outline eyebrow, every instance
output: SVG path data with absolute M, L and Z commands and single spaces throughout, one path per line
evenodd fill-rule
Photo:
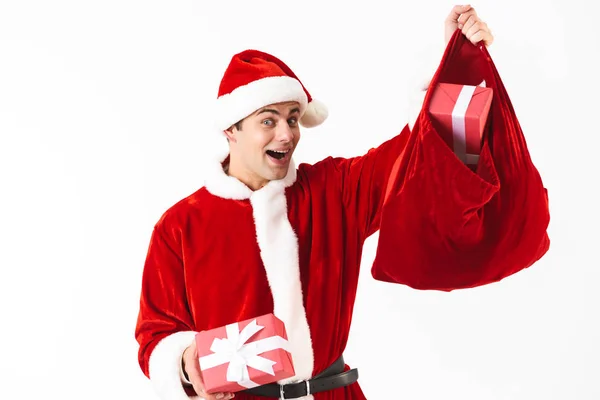
M 261 110 L 255 115 L 258 115 L 264 113 L 272 113 L 278 115 L 282 114 L 277 110 L 275 109 L 265 108 Z M 295 113 L 299 113 L 300 110 L 299 107 L 294 107 L 296 108 L 291 109 L 289 113 L 290 115 Z

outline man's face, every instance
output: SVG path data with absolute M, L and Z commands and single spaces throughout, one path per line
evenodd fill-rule
M 241 122 L 240 131 L 235 126 L 227 132 L 230 139 L 230 168 L 234 168 L 236 174 L 240 174 L 255 190 L 261 187 L 269 181 L 283 179 L 287 174 L 293 153 L 300 139 L 299 118 L 299 104 L 295 102 L 286 102 L 271 105 L 261 108 Z

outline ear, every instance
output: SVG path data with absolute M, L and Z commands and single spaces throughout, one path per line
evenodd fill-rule
M 235 134 L 237 130 L 236 130 L 235 126 L 233 126 L 228 129 L 223 131 L 224 136 L 226 137 L 228 141 L 232 142 L 236 142 L 236 138 Z

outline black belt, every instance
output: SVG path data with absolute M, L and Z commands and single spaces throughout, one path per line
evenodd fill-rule
M 345 363 L 342 355 L 329 367 L 318 375 L 308 380 L 289 384 L 282 385 L 275 383 L 263 385 L 250 389 L 245 390 L 242 392 L 258 396 L 281 399 L 293 399 L 350 385 L 358 380 L 358 370 L 354 369 L 344 372 Z

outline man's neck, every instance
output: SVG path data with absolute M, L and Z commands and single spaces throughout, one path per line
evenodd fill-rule
M 265 186 L 269 182 L 244 168 L 240 165 L 234 162 L 230 159 L 229 163 L 225 165 L 224 170 L 226 174 L 237 179 L 244 184 L 249 188 L 254 191 L 258 190 Z

